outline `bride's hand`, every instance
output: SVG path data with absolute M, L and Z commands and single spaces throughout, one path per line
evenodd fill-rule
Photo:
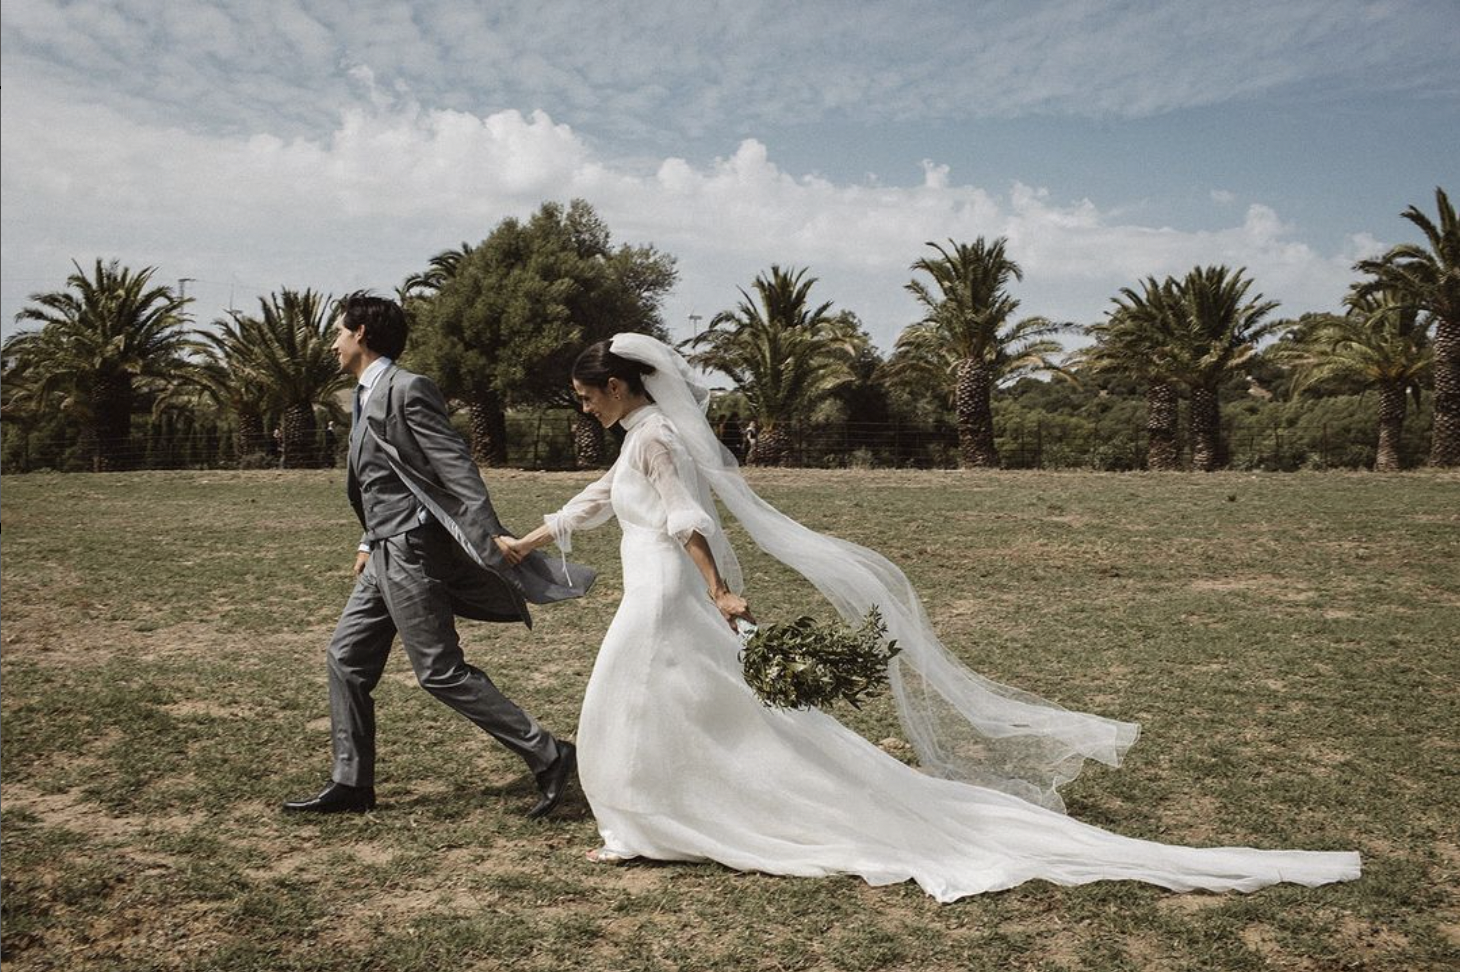
M 736 630 L 735 621 L 736 617 L 743 617 L 752 623 L 756 623 L 744 598 L 734 593 L 727 588 L 713 594 L 712 598 L 716 606 L 733 631 Z

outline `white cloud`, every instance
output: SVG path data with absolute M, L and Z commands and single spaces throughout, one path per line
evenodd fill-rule
M 223 136 L 135 123 L 107 109 L 37 96 L 7 107 L 4 117 L 4 316 L 8 329 L 27 292 L 61 287 L 71 260 L 118 257 L 131 266 L 158 265 L 161 280 L 192 276 L 202 318 L 221 312 L 231 295 L 241 307 L 274 287 L 311 287 L 335 293 L 366 286 L 387 292 L 439 250 L 481 238 L 506 215 L 527 216 L 545 199 L 587 198 L 622 241 L 653 244 L 679 257 L 683 282 L 665 310 L 670 324 L 683 331 L 691 311 L 707 317 L 736 303 L 738 288 L 773 263 L 811 267 L 818 298 L 858 312 L 884 350 L 916 313 L 903 287 L 926 241 L 1005 236 L 1026 277 L 1016 290 L 1025 312 L 1084 322 L 1099 318 L 1117 289 L 1149 274 L 1183 273 L 1198 262 L 1246 266 L 1266 295 L 1283 301 L 1285 314 L 1335 306 L 1350 279 L 1354 251 L 1379 248 L 1372 237 L 1355 238 L 1342 255 L 1316 253 L 1269 206 L 1251 204 L 1239 224 L 1194 232 L 1130 223 L 1091 200 L 1059 201 L 1057 191 L 1018 184 L 992 188 L 961 183 L 949 166 L 929 160 L 903 184 L 843 183 L 786 172 L 774 162 L 769 146 L 747 138 L 730 154 L 700 167 L 673 156 L 648 167 L 606 159 L 574 130 L 542 113 L 429 110 L 394 97 L 346 110 L 328 134 L 315 139 Z

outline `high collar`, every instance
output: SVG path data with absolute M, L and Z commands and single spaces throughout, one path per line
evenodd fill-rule
M 362 373 L 358 381 L 363 390 L 363 394 L 367 396 L 374 385 L 385 372 L 393 363 L 393 358 L 382 356 L 374 360 Z
M 656 405 L 651 403 L 639 407 L 621 417 L 619 422 L 626 431 L 631 431 L 636 425 L 640 424 L 653 414 L 658 414 L 660 410 Z

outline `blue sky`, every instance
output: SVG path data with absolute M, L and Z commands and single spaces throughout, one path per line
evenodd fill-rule
M 1003 236 L 1024 271 L 1021 312 L 1083 322 L 1099 319 L 1120 287 L 1208 262 L 1244 266 L 1285 315 L 1336 307 L 1358 259 L 1415 234 L 1397 214 L 1412 203 L 1432 212 L 1435 185 L 1460 194 L 1460 72 L 1452 49 L 1460 31 L 1460 0 L 1325 0 L 1166 2 L 755 2 L 517 3 L 243 0 L 7 0 L 0 23 L 0 296 L 7 335 L 30 292 L 62 288 L 72 260 L 119 259 L 171 283 L 185 277 L 203 322 L 281 286 L 388 291 L 442 249 L 482 238 L 506 215 L 526 216 L 546 199 L 588 198 L 622 242 L 651 243 L 679 258 L 681 281 L 664 310 L 677 334 L 737 302 L 737 291 L 772 263 L 810 267 L 817 298 L 857 312 L 883 351 L 917 312 L 903 288 L 926 240 Z

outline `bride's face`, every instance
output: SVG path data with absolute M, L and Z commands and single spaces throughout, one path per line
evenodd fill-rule
M 616 378 L 610 378 L 607 386 L 603 388 L 592 386 L 575 379 L 572 384 L 584 412 L 595 417 L 605 428 L 612 427 L 631 407 L 631 396 L 623 382 Z

